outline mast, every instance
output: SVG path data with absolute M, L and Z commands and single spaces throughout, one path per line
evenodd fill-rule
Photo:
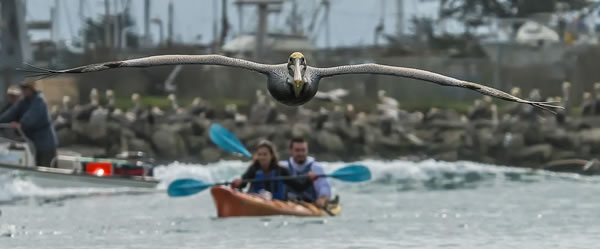
M 170 47 L 172 46 L 173 40 L 173 26 L 174 8 L 173 3 L 174 2 L 170 1 L 168 7 L 168 31 L 167 46 Z
M 111 33 L 110 20 L 111 22 L 110 13 L 110 0 L 105 0 L 105 6 L 104 25 L 104 44 L 106 48 L 110 48 L 112 43 L 111 37 Z
M 397 37 L 400 38 L 403 36 L 404 28 L 404 0 L 397 0 L 397 12 L 396 29 Z
M 144 42 L 143 42 L 146 47 L 150 45 L 151 38 L 150 33 L 150 12 L 151 4 L 150 0 L 145 0 L 144 5 Z

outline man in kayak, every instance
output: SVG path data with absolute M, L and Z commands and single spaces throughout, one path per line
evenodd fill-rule
M 268 141 L 261 141 L 258 145 L 251 164 L 243 175 L 241 179 L 234 180 L 231 187 L 241 189 L 245 187 L 247 182 L 242 181 L 254 179 L 267 181 L 258 181 L 250 183 L 249 193 L 254 193 L 263 194 L 264 191 L 268 191 L 272 195 L 270 199 L 274 199 L 283 201 L 287 200 L 287 186 L 297 191 L 304 191 L 312 186 L 312 182 L 315 178 L 315 174 L 309 171 L 308 178 L 306 178 L 269 181 L 269 179 L 277 177 L 289 177 L 291 175 L 288 169 L 279 166 L 279 157 L 273 144 Z
M 36 90 L 34 81 L 24 81 L 20 86 L 23 97 L 21 98 L 7 110 L 0 115 L 0 123 L 8 123 L 15 128 L 20 128 L 29 139 L 31 139 L 35 147 L 36 154 L 35 157 L 37 165 L 50 167 L 52 161 L 56 156 L 56 151 L 58 143 L 48 110 L 47 105 L 41 93 Z
M 290 141 L 289 152 L 291 156 L 287 161 L 283 162 L 280 164 L 287 166 L 292 176 L 301 175 L 306 175 L 310 173 L 316 175 L 325 174 L 321 165 L 312 157 L 308 156 L 308 142 L 302 138 L 294 138 Z M 331 189 L 326 177 L 321 177 L 316 179 L 310 187 L 304 191 L 296 191 L 290 190 L 288 193 L 290 199 L 302 200 L 303 201 L 312 202 L 317 206 L 322 208 L 325 207 L 331 195 Z

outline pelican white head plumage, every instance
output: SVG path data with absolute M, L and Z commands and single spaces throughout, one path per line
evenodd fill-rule
M 90 92 L 90 101 L 92 105 L 97 105 L 99 104 L 99 100 L 98 91 L 96 88 L 92 88 L 92 90 Z
M 62 103 L 63 105 L 67 105 L 69 104 L 71 99 L 69 95 L 64 95 L 62 98 Z
M 199 97 L 195 97 L 192 102 L 191 105 L 194 106 L 199 106 L 202 102 L 201 103 L 201 98 Z
M 134 108 L 138 109 L 141 108 L 141 102 L 140 95 L 137 93 L 133 93 L 131 97 L 131 100 L 133 104 Z
M 417 69 L 384 65 L 371 63 L 322 68 L 308 66 L 305 56 L 299 52 L 294 52 L 289 56 L 287 63 L 270 65 L 219 55 L 162 55 L 121 61 L 117 61 L 87 65 L 65 70 L 52 70 L 35 67 L 30 65 L 34 70 L 22 70 L 36 74 L 30 76 L 42 78 L 60 74 L 93 72 L 126 67 L 148 67 L 166 65 L 201 64 L 206 65 L 217 65 L 241 68 L 258 72 L 267 76 L 267 87 L 272 97 L 281 103 L 291 106 L 295 106 L 304 104 L 311 100 L 318 91 L 319 83 L 321 79 L 338 75 L 351 74 L 375 74 L 417 79 L 447 86 L 466 88 L 493 97 L 509 101 L 526 104 L 553 112 L 553 108 L 563 108 L 552 103 L 537 101 L 531 101 L 519 98 L 502 91 L 490 87 L 453 78 L 435 73 Z

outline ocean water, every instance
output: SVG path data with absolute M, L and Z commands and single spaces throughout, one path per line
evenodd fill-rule
M 398 161 L 361 161 L 373 172 L 373 180 L 363 183 L 346 183 L 330 179 L 335 193 L 339 195 L 343 208 L 341 216 L 333 217 L 303 218 L 278 216 L 259 218 L 216 218 L 216 211 L 208 190 L 185 198 L 169 198 L 164 190 L 170 181 L 183 177 L 192 177 L 207 182 L 229 180 L 242 173 L 248 163 L 239 161 L 224 161 L 208 165 L 187 165 L 175 163 L 157 168 L 156 175 L 162 181 L 157 190 L 139 191 L 125 188 L 103 189 L 63 189 L 41 188 L 24 179 L 14 177 L 10 174 L 0 175 L 0 248 L 262 248 L 538 248 L 600 248 L 600 178 L 461 162 L 450 163 L 429 160 L 420 162 Z M 327 173 L 350 163 L 324 163 Z

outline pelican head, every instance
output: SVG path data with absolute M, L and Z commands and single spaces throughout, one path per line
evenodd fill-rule
M 139 108 L 141 104 L 140 101 L 140 95 L 137 93 L 133 93 L 131 97 L 131 100 L 134 105 L 135 108 Z
M 554 101 L 558 103 L 562 103 L 563 100 L 562 97 L 558 96 L 555 96 L 554 99 Z
M 519 87 L 513 87 L 511 90 L 511 94 L 515 96 L 520 96 L 521 90 Z
M 105 95 L 108 102 L 108 105 L 114 106 L 115 102 L 114 91 L 110 89 L 108 89 L 107 91 L 106 89 Z
M 269 73 L 268 81 L 267 84 L 270 95 L 279 102 L 289 106 L 296 106 L 304 104 L 312 99 L 316 94 L 318 90 L 318 84 L 321 77 L 320 77 L 315 69 L 307 65 L 305 56 L 299 52 L 294 52 L 289 57 L 287 63 L 276 65 L 273 71 Z
M 488 96 L 484 96 L 483 98 L 483 102 L 486 103 L 491 103 L 492 101 L 492 97 Z
M 110 89 L 106 90 L 105 94 L 107 98 L 110 98 L 114 96 L 114 91 Z
M 92 90 L 90 92 L 90 99 L 92 104 L 94 105 L 98 105 L 99 101 L 98 90 L 96 88 L 92 88 Z
M 290 55 L 287 66 L 289 73 L 293 80 L 293 86 L 294 95 L 297 99 L 301 94 L 304 87 L 305 82 L 304 79 L 304 75 L 307 69 L 306 60 L 303 54 L 299 52 L 295 52 Z
M 535 100 L 541 99 L 541 95 L 539 89 L 535 88 L 531 90 L 529 94 L 529 98 L 532 99 L 537 99 Z
M 199 97 L 195 97 L 197 98 L 194 98 L 191 105 L 194 106 L 199 106 L 201 103 L 201 99 Z

